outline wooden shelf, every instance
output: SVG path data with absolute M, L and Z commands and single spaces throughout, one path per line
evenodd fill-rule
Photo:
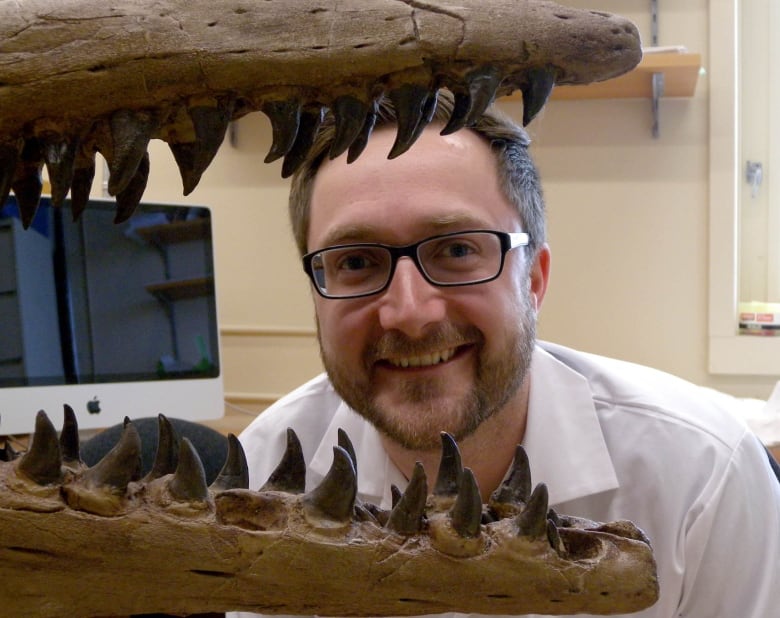
M 160 246 L 161 245 L 172 244 L 202 239 L 206 237 L 210 227 L 210 223 L 208 219 L 203 218 L 184 221 L 176 221 L 169 223 L 157 225 L 141 227 L 136 229 L 136 233 L 146 241 Z
M 147 285 L 146 290 L 160 300 L 165 302 L 209 296 L 214 294 L 214 279 L 210 276 L 179 280 L 173 280 Z
M 697 53 L 665 52 L 657 53 L 645 53 L 639 65 L 632 71 L 616 78 L 583 86 L 559 86 L 554 88 L 551 98 L 555 100 L 623 98 L 653 98 L 653 74 L 659 73 L 664 75 L 663 97 L 690 97 L 694 95 L 701 67 L 701 55 Z

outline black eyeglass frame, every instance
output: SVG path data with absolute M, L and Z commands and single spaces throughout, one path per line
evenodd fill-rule
M 486 283 L 494 280 L 500 276 L 503 270 L 506 254 L 512 249 L 528 245 L 530 241 L 530 235 L 525 232 L 506 232 L 494 230 L 467 230 L 432 236 L 407 245 L 401 246 L 388 245 L 380 243 L 353 243 L 331 246 L 307 253 L 302 257 L 303 269 L 310 279 L 317 293 L 324 298 L 331 299 L 353 299 L 376 295 L 387 289 L 392 281 L 398 261 L 401 257 L 409 257 L 425 280 L 432 285 L 439 287 L 458 287 Z M 476 233 L 489 233 L 499 238 L 501 251 L 499 268 L 493 276 L 468 282 L 440 282 L 432 279 L 421 264 L 417 250 L 422 245 L 431 241 L 450 237 L 466 235 Z M 378 289 L 368 292 L 352 295 L 332 295 L 325 292 L 318 285 L 312 264 L 313 258 L 324 251 L 351 248 L 366 248 L 364 247 L 381 248 L 387 250 L 391 259 L 389 272 L 385 283 Z

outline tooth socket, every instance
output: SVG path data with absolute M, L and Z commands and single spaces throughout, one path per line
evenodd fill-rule
M 196 450 L 188 438 L 183 438 L 181 442 L 176 471 L 168 483 L 168 488 L 172 497 L 181 502 L 205 502 L 208 498 L 208 488 L 206 482 L 205 470 Z
M 315 489 L 304 495 L 302 501 L 307 519 L 313 525 L 326 527 L 330 524 L 345 524 L 351 521 L 357 494 L 357 482 L 354 468 L 348 453 L 342 448 L 334 445 L 334 458 L 333 463 L 328 473 L 321 483 Z
M 122 433 L 116 445 L 96 464 L 84 472 L 79 480 L 81 484 L 90 487 L 101 487 L 110 489 L 113 493 L 124 494 L 127 490 L 129 483 L 140 479 L 142 467 L 140 437 L 134 425 L 126 420 Z
M 135 174 L 127 185 L 121 191 L 116 194 L 116 211 L 114 221 L 116 224 L 124 222 L 130 218 L 135 211 L 141 200 L 147 184 L 150 168 L 150 162 L 148 153 L 144 153 L 136 169 Z
M 516 518 L 518 529 L 518 536 L 528 537 L 532 539 L 544 538 L 547 534 L 548 492 L 547 486 L 543 483 L 539 483 L 534 489 L 525 508 Z
M 536 68 L 528 71 L 527 74 L 528 81 L 520 88 L 523 100 L 523 126 L 527 126 L 544 106 L 551 93 L 555 83 L 555 72 L 548 68 Z
M 452 527 L 461 537 L 473 538 L 478 536 L 481 528 L 482 508 L 482 502 L 478 486 L 473 473 L 469 468 L 464 468 L 462 476 L 461 486 L 454 504 L 449 514 Z
M 180 448 L 180 442 L 179 437 L 175 429 L 167 417 L 162 414 L 158 414 L 158 439 L 157 448 L 154 462 L 150 470 L 144 478 L 144 482 L 149 482 L 153 480 L 175 472 L 178 465 L 178 455 Z
M 66 465 L 81 462 L 80 453 L 80 443 L 79 439 L 77 418 L 73 409 L 70 405 L 64 403 L 64 419 L 62 428 L 59 439 L 59 443 L 63 461 Z
M 287 100 L 285 101 L 268 101 L 263 103 L 261 109 L 269 118 L 272 128 L 272 145 L 264 161 L 270 163 L 286 155 L 292 148 L 299 130 L 301 111 L 301 103 L 296 100 Z
M 245 453 L 238 439 L 234 434 L 230 433 L 228 436 L 228 452 L 225 464 L 210 487 L 214 491 L 225 491 L 231 489 L 249 489 L 249 480 L 248 465 Z
M 305 490 L 306 466 L 301 445 L 296 433 L 289 427 L 286 434 L 286 447 L 283 457 L 260 491 L 279 491 L 296 494 L 302 494 Z
M 55 429 L 45 412 L 39 411 L 36 417 L 35 428 L 30 448 L 21 458 L 16 469 L 38 485 L 51 485 L 61 483 L 63 478 L 62 467 L 62 459 L 59 440 Z
M 426 501 L 428 490 L 426 476 L 422 464 L 417 462 L 414 468 L 412 476 L 406 490 L 396 501 L 394 497 L 394 505 L 386 524 L 387 528 L 405 536 L 409 536 L 419 533 L 422 529 L 424 521 Z
M 453 437 L 445 432 L 441 432 L 442 450 L 442 454 L 436 481 L 433 492 L 437 496 L 457 496 L 463 473 L 463 468 L 459 449 Z

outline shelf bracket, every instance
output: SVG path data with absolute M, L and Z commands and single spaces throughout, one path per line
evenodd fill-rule
M 664 73 L 652 73 L 652 113 L 653 117 L 652 134 L 654 138 L 658 138 L 660 135 L 660 126 L 659 117 L 660 99 L 664 93 Z

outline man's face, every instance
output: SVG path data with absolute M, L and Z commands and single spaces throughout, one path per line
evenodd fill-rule
M 388 289 L 376 295 L 353 299 L 326 299 L 314 294 L 322 361 L 337 391 L 351 407 L 375 424 L 382 433 L 409 449 L 424 450 L 440 448 L 440 431 L 448 431 L 459 441 L 472 433 L 481 422 L 505 406 L 515 404 L 529 364 L 534 341 L 536 313 L 547 282 L 547 248 L 542 251 L 542 259 L 529 264 L 525 247 L 509 251 L 501 277 L 483 284 L 444 288 L 428 284 L 409 258 L 400 258 Z M 309 251 L 339 244 L 367 241 L 401 246 L 439 234 L 470 230 L 523 231 L 517 212 L 500 190 L 495 161 L 484 141 L 467 129 L 443 138 L 435 127 L 427 129 L 411 149 L 397 159 L 386 159 L 395 136 L 392 129 L 377 130 L 359 160 L 348 165 L 343 157 L 323 164 L 314 183 L 308 244 Z

